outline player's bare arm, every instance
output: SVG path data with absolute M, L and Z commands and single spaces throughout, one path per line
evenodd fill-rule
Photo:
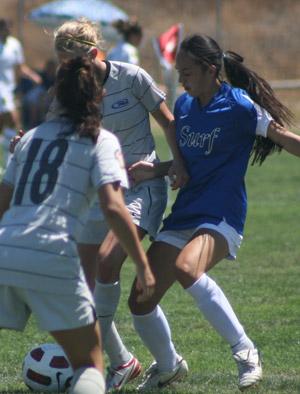
M 168 175 L 169 170 L 172 164 L 172 161 L 169 161 L 156 163 L 144 161 L 139 161 L 132 165 L 127 169 L 130 181 L 134 184 L 137 184 L 143 181 L 151 179 L 158 177 L 162 177 Z
M 272 120 L 268 127 L 267 136 L 274 142 L 293 155 L 300 156 L 300 136 L 290 131 L 284 127 L 280 125 L 273 120 Z

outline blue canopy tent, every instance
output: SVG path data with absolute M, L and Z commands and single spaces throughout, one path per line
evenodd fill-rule
M 56 0 L 44 4 L 30 11 L 28 16 L 30 20 L 35 22 L 45 27 L 56 27 L 68 20 L 84 17 L 94 22 L 98 22 L 101 26 L 104 38 L 108 40 L 114 39 L 117 33 L 111 25 L 112 22 L 118 19 L 128 20 L 128 16 L 125 12 L 107 0 Z

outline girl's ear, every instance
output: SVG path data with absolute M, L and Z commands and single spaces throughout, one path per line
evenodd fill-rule
M 217 70 L 216 66 L 212 64 L 212 65 L 209 66 L 209 73 L 210 73 L 215 76 L 217 74 Z
M 96 48 L 92 48 L 94 49 L 91 49 L 89 53 L 92 59 L 95 59 L 96 58 L 98 53 L 98 49 Z

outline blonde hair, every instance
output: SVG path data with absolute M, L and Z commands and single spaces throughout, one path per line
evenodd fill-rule
M 54 44 L 56 52 L 62 52 L 72 54 L 79 56 L 86 55 L 95 47 L 102 51 L 103 49 L 104 43 L 100 29 L 98 25 L 82 17 L 81 19 L 69 21 L 64 23 L 58 28 L 54 31 Z

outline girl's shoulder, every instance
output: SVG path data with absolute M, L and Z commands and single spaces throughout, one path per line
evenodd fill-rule
M 231 87 L 229 91 L 229 96 L 231 100 L 235 102 L 236 106 L 245 108 L 246 109 L 250 109 L 254 106 L 254 102 L 249 95 L 246 90 L 236 87 Z
M 195 98 L 189 95 L 189 94 L 185 92 L 186 93 L 181 94 L 177 99 L 175 103 L 175 109 L 177 109 L 177 110 L 183 107 L 187 107 L 190 106 L 194 99 Z

